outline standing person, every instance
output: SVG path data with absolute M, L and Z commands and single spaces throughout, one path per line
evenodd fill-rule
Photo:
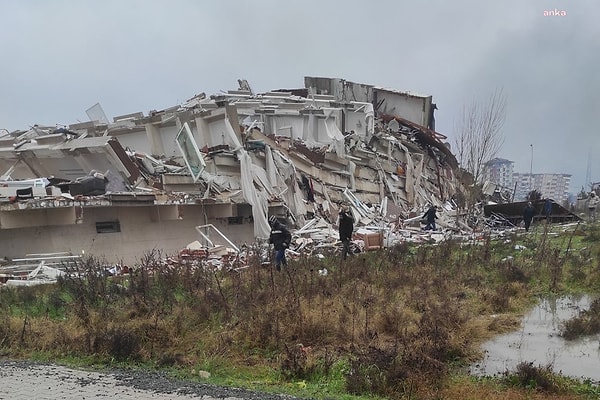
M 547 198 L 544 205 L 544 213 L 547 223 L 551 222 L 551 218 L 553 203 L 551 199 L 549 198 Z
M 350 252 L 350 244 L 354 227 L 354 218 L 350 211 L 347 207 L 342 207 L 339 212 L 339 237 L 342 242 L 343 246 L 342 255 L 342 259 L 345 260 Z
M 528 202 L 528 203 L 523 212 L 523 217 L 525 226 L 525 230 L 528 231 L 534 216 L 536 212 L 534 206 L 533 208 L 532 202 Z
M 274 245 L 275 255 L 275 264 L 277 271 L 281 271 L 281 265 L 287 266 L 287 261 L 285 255 L 285 250 L 289 247 L 291 240 L 291 234 L 287 228 L 283 224 L 279 222 L 276 216 L 271 215 L 268 220 L 271 227 L 269 242 Z
M 437 218 L 436 211 L 436 207 L 432 205 L 431 205 L 425 213 L 422 218 L 426 219 L 426 225 L 424 229 L 425 230 L 430 230 L 430 229 L 434 231 L 436 230 L 436 226 L 435 221 Z
M 588 203 L 589 219 L 591 221 L 595 221 L 596 214 L 595 211 L 597 206 L 600 201 L 600 198 L 593 192 L 591 192 L 588 199 Z

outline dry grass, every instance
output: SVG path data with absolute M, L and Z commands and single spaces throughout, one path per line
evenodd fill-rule
M 568 340 L 571 340 L 586 336 L 592 335 L 600 333 L 600 300 L 596 299 L 591 304 L 589 309 L 580 311 L 577 316 L 574 317 L 564 323 L 561 332 L 562 337 Z
M 555 394 L 539 391 L 534 389 L 524 390 L 521 388 L 514 388 L 502 386 L 496 382 L 490 381 L 475 381 L 467 379 L 455 380 L 448 386 L 431 393 L 424 389 L 420 394 L 420 398 L 434 399 L 457 400 L 479 400 L 483 399 L 490 400 L 582 400 L 580 395 L 567 393 Z
M 215 359 L 226 358 L 240 365 L 268 366 L 279 370 L 283 379 L 295 380 L 328 375 L 334 362 L 347 359 L 346 391 L 355 394 L 372 394 L 394 398 L 417 394 L 422 398 L 476 398 L 481 386 L 464 383 L 447 385 L 453 366 L 466 364 L 478 357 L 480 343 L 491 336 L 517 327 L 517 312 L 530 300 L 529 277 L 540 270 L 537 264 L 506 264 L 501 261 L 488 239 L 483 245 L 462 249 L 455 243 L 445 243 L 439 246 L 411 248 L 405 245 L 352 257 L 343 264 L 337 259 L 300 259 L 279 273 L 258 264 L 240 271 L 205 269 L 188 265 L 167 265 L 160 253 L 152 252 L 144 256 L 130 276 L 117 278 L 102 276 L 100 260 L 89 258 L 71 268 L 71 275 L 52 289 L 40 289 L 45 300 L 36 306 L 37 288 L 22 288 L 19 292 L 4 290 L 1 296 L 20 305 L 20 315 L 7 308 L 1 309 L 0 345 L 13 351 L 46 351 L 58 355 L 73 354 L 117 361 L 152 361 L 161 366 L 193 366 Z M 519 391 L 503 390 L 503 397 L 481 397 L 519 399 Z M 325 268 L 330 272 L 324 277 L 317 272 Z M 556 272 L 556 263 L 547 271 Z

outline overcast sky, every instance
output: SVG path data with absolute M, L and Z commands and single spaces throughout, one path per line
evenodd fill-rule
M 237 78 L 247 79 L 255 92 L 303 87 L 303 76 L 323 76 L 431 95 L 437 104 L 436 129 L 454 145 L 454 129 L 463 105 L 490 95 L 495 89 L 502 89 L 507 98 L 507 114 L 504 128 L 505 144 L 498 156 L 515 161 L 515 172 L 530 172 L 533 144 L 533 173 L 572 173 L 571 192 L 577 192 L 585 182 L 591 153 L 591 181 L 600 181 L 600 133 L 594 120 L 600 113 L 600 2 L 596 0 L 268 0 L 51 0 L 1 0 L 0 11 L 0 127 L 11 131 L 35 125 L 69 124 L 89 120 L 84 110 L 99 102 L 110 120 L 113 116 L 174 106 L 204 91 L 208 95 L 237 88 Z M 543 16 L 547 10 L 565 11 L 567 16 Z

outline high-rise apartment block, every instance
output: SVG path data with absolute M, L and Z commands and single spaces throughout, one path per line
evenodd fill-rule
M 528 193 L 533 190 L 540 192 L 543 198 L 550 198 L 559 203 L 564 203 L 568 198 L 571 175 L 567 174 L 560 174 L 542 173 L 538 174 L 518 173 L 514 173 L 514 181 L 517 182 L 515 194 L 515 201 L 519 201 L 526 200 Z
M 494 158 L 486 163 L 482 180 L 491 182 L 503 187 L 503 188 L 513 190 L 513 168 L 514 162 L 509 160 L 498 158 Z
M 504 189 L 509 189 L 511 193 L 514 191 L 513 201 L 521 201 L 526 200 L 527 196 L 532 190 L 536 190 L 541 193 L 543 198 L 550 198 L 557 202 L 562 203 L 568 199 L 568 195 L 571 177 L 569 174 L 562 174 L 540 173 L 534 174 L 513 172 L 514 161 L 499 158 L 494 158 L 486 163 L 483 176 L 485 181 L 488 181 L 500 186 Z

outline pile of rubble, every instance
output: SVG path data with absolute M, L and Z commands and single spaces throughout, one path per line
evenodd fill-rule
M 230 263 L 229 248 L 238 253 L 269 237 L 268 215 L 284 220 L 294 232 L 297 253 L 318 253 L 336 247 L 338 207 L 349 206 L 356 220 L 356 247 L 362 250 L 385 247 L 404 241 L 425 242 L 444 240 L 449 234 L 471 236 L 478 227 L 470 223 L 460 202 L 466 191 L 457 177 L 458 164 L 442 134 L 436 132 L 432 97 L 333 78 L 305 77 L 305 88 L 277 90 L 256 95 L 246 81 L 240 80 L 238 89 L 210 96 L 200 93 L 184 103 L 165 109 L 121 115 L 109 122 L 98 104 L 87 111 L 91 121 L 56 127 L 37 126 L 0 137 L 0 237 L 6 257 L 16 257 L 32 247 L 43 253 L 66 247 L 74 254 L 114 254 L 132 264 L 136 255 L 160 244 L 166 253 L 180 251 L 194 236 L 193 228 L 199 226 L 216 233 L 217 239 L 205 234 L 193 247 L 195 258 Z M 437 207 L 439 232 L 422 231 L 419 221 L 430 204 Z M 33 234 L 31 230 L 44 231 L 61 243 Z

